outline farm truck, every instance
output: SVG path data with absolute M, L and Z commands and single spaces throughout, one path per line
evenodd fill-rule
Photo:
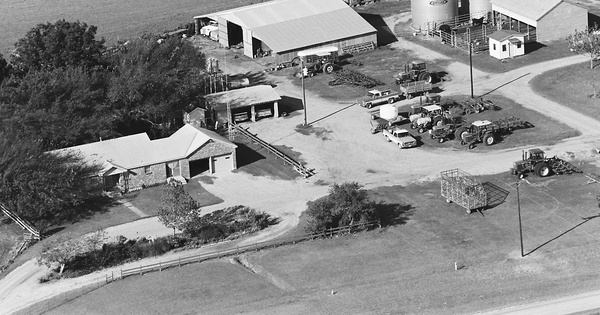
M 383 134 L 386 139 L 386 141 L 396 143 L 400 149 L 413 147 L 417 147 L 417 140 L 405 129 L 396 126 L 390 129 L 384 129 Z
M 357 102 L 360 106 L 365 107 L 370 109 L 374 106 L 384 104 L 386 103 L 391 104 L 398 100 L 399 100 L 400 96 L 398 92 L 394 92 L 389 89 L 380 91 L 376 89 L 368 91 L 366 96 L 361 100 L 357 100 Z
M 522 178 L 528 173 L 532 173 L 539 177 L 546 177 L 553 173 L 558 174 L 565 174 L 580 173 L 581 171 L 570 163 L 555 156 L 551 158 L 546 157 L 544 151 L 538 148 L 535 148 L 528 151 L 523 151 L 522 158 L 521 160 L 514 162 L 513 166 L 510 170 L 511 174 L 516 175 L 520 178 Z
M 398 108 L 390 104 L 386 104 L 380 107 L 378 113 L 374 111 L 370 113 L 371 115 L 371 122 L 370 120 L 371 128 L 370 130 L 372 134 L 374 134 L 383 130 L 391 128 L 393 125 L 398 124 L 409 119 L 398 113 Z

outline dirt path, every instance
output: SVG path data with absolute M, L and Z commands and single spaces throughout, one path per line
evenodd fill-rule
M 242 173 L 215 176 L 214 182 L 204 187 L 227 202 L 207 208 L 206 212 L 237 204 L 244 204 L 282 218 L 281 223 L 247 239 L 220 245 L 231 246 L 247 244 L 280 236 L 297 224 L 300 213 L 305 209 L 306 201 L 315 199 L 327 193 L 328 186 L 314 184 L 357 181 L 369 188 L 390 185 L 400 185 L 438 178 L 439 172 L 452 168 L 461 168 L 473 174 L 490 174 L 506 171 L 522 147 L 485 153 L 444 149 L 432 150 L 422 149 L 401 151 L 395 146 L 381 144 L 384 140 L 367 132 L 369 125 L 365 110 L 357 106 L 350 106 L 326 100 L 307 92 L 307 105 L 308 121 L 312 123 L 309 134 L 297 132 L 295 128 L 303 123 L 303 115 L 299 112 L 285 118 L 262 120 L 247 127 L 266 141 L 278 145 L 285 145 L 300 153 L 303 160 L 318 173 L 308 180 L 284 181 L 252 176 Z M 589 156 L 592 148 L 599 148 L 599 122 L 548 100 L 534 93 L 527 83 L 537 74 L 559 67 L 586 61 L 583 57 L 575 56 L 527 67 L 506 73 L 490 75 L 476 70 L 474 74 L 478 79 L 476 93 L 480 95 L 491 92 L 501 94 L 513 99 L 527 107 L 564 123 L 580 131 L 582 136 L 565 140 L 547 148 L 554 152 L 574 152 L 578 158 Z M 189 255 L 194 252 L 168 254 L 158 259 L 149 259 L 78 278 L 41 285 L 36 280 L 47 271 L 42 267 L 38 267 L 31 261 L 19 267 L 0 281 L 0 309 L 13 311 L 35 302 L 93 282 L 108 273 L 143 263 L 169 259 L 178 255 Z M 145 235 L 157 235 L 172 232 L 149 218 L 140 220 L 133 223 L 108 229 L 111 236 L 122 234 L 132 238 L 141 233 Z M 468 94 L 470 90 L 467 65 L 453 62 L 448 68 L 454 79 L 444 86 L 446 94 Z M 280 77 L 269 77 L 276 86 L 276 90 L 282 95 L 301 99 L 301 89 Z M 396 45 L 404 45 L 402 49 L 411 49 L 424 58 L 442 58 L 439 54 L 414 44 L 410 46 L 400 40 Z M 251 62 L 249 67 L 227 64 L 230 73 L 246 73 L 259 66 Z M 214 250 L 205 248 L 196 251 Z

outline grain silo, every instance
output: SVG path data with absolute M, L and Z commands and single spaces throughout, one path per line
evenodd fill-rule
M 472 17 L 474 18 L 487 15 L 487 13 L 492 11 L 492 7 L 491 2 L 490 0 L 470 0 L 469 6 L 469 10 Z
M 438 26 L 446 21 L 451 20 L 458 15 L 458 0 L 411 0 L 412 24 L 412 28 L 419 30 L 427 30 L 427 23 L 434 23 Z

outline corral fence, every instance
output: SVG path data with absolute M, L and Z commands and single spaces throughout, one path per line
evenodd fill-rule
M 491 17 L 484 11 L 482 12 L 476 12 L 469 14 L 459 15 L 449 20 L 434 21 L 427 23 L 426 31 L 427 35 L 439 37 L 443 43 L 462 50 L 468 52 L 470 43 L 473 45 L 473 52 L 476 53 L 489 50 L 489 43 L 488 36 L 496 31 L 497 27 L 493 25 Z
M 141 264 L 137 267 L 122 269 L 116 273 L 106 274 L 105 277 L 99 277 L 92 283 L 78 289 L 65 292 L 51 298 L 36 303 L 13 313 L 19 315 L 38 315 L 43 314 L 64 304 L 86 294 L 102 287 L 107 284 L 130 276 L 141 275 L 149 272 L 160 271 L 166 269 L 209 260 L 238 255 L 244 253 L 249 252 L 312 240 L 320 238 L 344 235 L 377 227 L 381 228 L 380 221 L 370 221 L 365 223 L 359 223 L 341 227 L 328 229 L 320 233 L 318 233 L 258 242 L 251 244 L 228 249 L 216 250 L 207 253 L 190 255 L 174 259 L 162 261 L 152 264 L 143 265 Z

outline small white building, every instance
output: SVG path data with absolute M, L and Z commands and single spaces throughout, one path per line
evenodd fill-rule
M 525 46 L 524 48 L 525 35 L 511 30 L 500 30 L 495 32 L 489 36 L 489 50 L 490 56 L 500 59 L 513 58 L 517 56 L 525 55 Z

